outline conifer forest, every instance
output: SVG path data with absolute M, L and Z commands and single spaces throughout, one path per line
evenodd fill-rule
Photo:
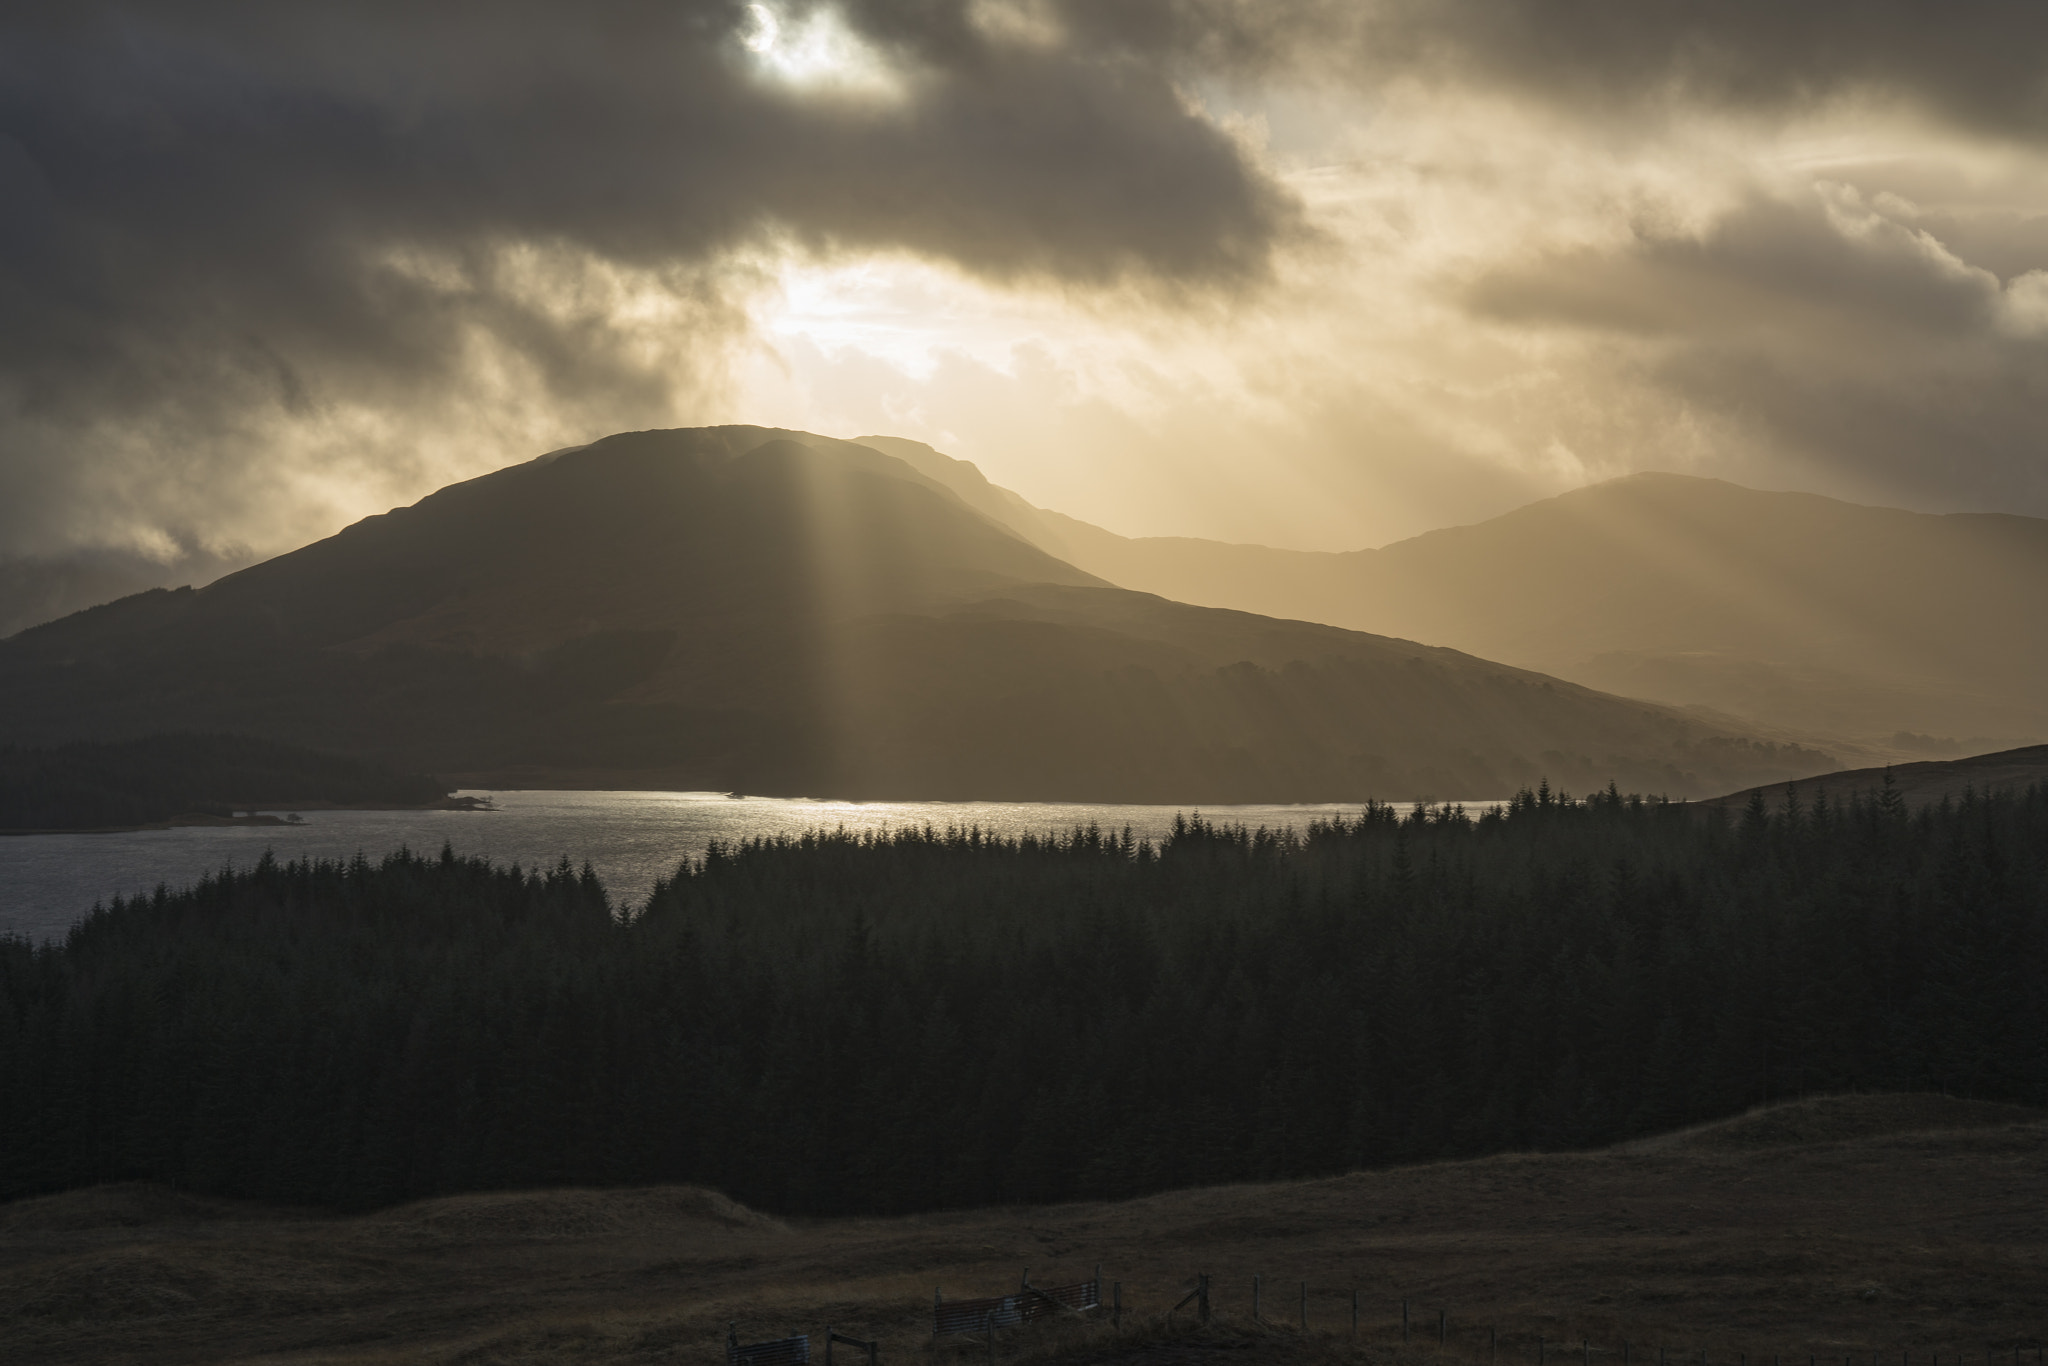
M 634 907 L 616 906 L 595 874 L 400 851 L 379 861 L 263 863 L 98 909 L 59 944 L 0 941 L 0 1198 L 136 1177 L 224 1195 L 355 1210 L 468 1189 L 693 1182 L 784 1214 L 879 1213 L 1131 1194 L 1197 1184 L 1294 1177 L 1490 1152 L 1608 1144 L 1813 1091 L 1920 1089 L 2048 1104 L 2048 787 L 1909 810 L 1896 794 L 1724 812 L 1603 793 L 1580 800 L 1542 790 L 1491 810 L 1385 808 L 1277 835 L 1187 818 L 1159 845 L 1096 829 L 1015 841 L 934 829 L 713 845 Z

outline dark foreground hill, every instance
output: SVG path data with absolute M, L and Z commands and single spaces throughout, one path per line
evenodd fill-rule
M 1917 807 L 1974 794 L 2023 790 L 2037 784 L 2048 784 L 2048 745 L 2038 745 L 1945 761 L 1922 761 L 1891 766 L 1830 772 L 1806 780 L 1747 789 L 1694 804 L 1705 809 L 1741 810 L 1759 795 L 1772 810 L 1781 810 L 1788 801 L 1810 804 L 1820 796 L 1835 801 L 1876 798 L 1889 788 L 1906 806 Z
M 1830 769 L 1830 756 L 1441 649 L 1300 622 L 1187 606 L 1113 587 L 1034 546 L 906 463 L 862 445 L 755 427 L 620 435 L 459 485 L 197 590 L 147 592 L 0 641 L 0 740 L 108 739 L 168 729 L 229 730 L 354 754 L 489 785 L 653 786 L 872 797 L 1230 801 L 1499 796 L 1544 778 L 1580 790 L 1614 781 L 1634 790 L 1696 796 Z
M 2048 1305 L 2048 1126 L 2030 1114 L 1922 1095 L 1801 1101 L 1653 1145 L 1576 1154 L 1512 1155 L 1301 1182 L 1185 1190 L 1132 1201 L 969 1211 L 897 1219 L 782 1222 L 694 1188 L 558 1189 L 444 1198 L 351 1218 L 198 1198 L 147 1185 L 111 1186 L 0 1206 L 0 1332 L 10 1363 L 575 1363 L 720 1362 L 729 1322 L 749 1341 L 808 1331 L 818 1360 L 826 1327 L 881 1344 L 881 1361 L 986 1361 L 983 1342 L 930 1338 L 933 1287 L 951 1299 L 1013 1292 L 1025 1267 L 1035 1285 L 1057 1285 L 1101 1273 L 1122 1286 L 1126 1329 L 1055 1325 L 1002 1334 L 998 1360 L 1110 1366 L 1535 1365 L 1538 1360 L 1649 1361 L 1895 1363 L 2032 1361 Z M 1206 1333 L 1160 1323 L 1199 1271 L 1211 1275 L 1218 1321 Z M 1252 1276 L 1263 1278 L 1265 1326 L 1249 1321 Z M 1311 1333 L 1293 1327 L 1305 1282 Z M 1360 1335 L 1350 1339 L 1352 1291 L 1358 1291 Z M 1399 1317 L 1405 1300 L 1415 1331 L 1404 1344 Z
M 162 823 L 178 819 L 224 819 L 239 811 L 351 806 L 414 807 L 439 802 L 448 788 L 429 776 L 401 773 L 373 763 L 232 735 L 161 735 L 113 743 L 76 742 L 47 749 L 0 746 L 0 832 L 111 829 Z
M 1122 586 L 1192 602 L 1322 622 L 1444 645 L 1625 695 L 1704 706 L 1804 733 L 1854 738 L 1904 758 L 1956 754 L 1969 739 L 2048 739 L 2048 612 L 2048 521 L 2005 514 L 1928 515 L 1668 474 L 1637 474 L 1548 499 L 1473 526 L 1447 528 L 1374 550 L 1321 554 L 1183 538 L 1129 539 L 1037 507 L 987 482 L 974 467 L 900 438 L 862 439 L 911 462 L 1049 552 Z

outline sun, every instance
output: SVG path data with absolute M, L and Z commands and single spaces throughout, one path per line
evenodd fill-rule
M 741 37 L 761 74 L 801 89 L 870 95 L 900 94 L 901 80 L 884 56 L 855 31 L 835 7 L 820 7 L 794 19 L 769 4 L 754 3 L 747 7 L 751 25 Z

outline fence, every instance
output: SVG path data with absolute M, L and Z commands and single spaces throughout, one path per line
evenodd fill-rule
M 730 1325 L 726 1356 L 728 1366 L 808 1366 L 810 1359 L 809 1336 L 805 1334 L 744 1346 L 739 1342 L 735 1323 Z
M 1898 1350 L 1895 1355 L 1874 1351 L 1757 1355 L 1756 1366 L 1799 1366 L 1802 1356 L 1806 1366 L 2048 1366 L 2043 1346 L 2037 1341 L 2029 1346 L 2014 1341 L 2003 1347 L 1988 1342 L 1978 1353 Z M 1585 1337 L 1576 1346 L 1537 1335 L 1525 1355 L 1526 1366 L 1551 1366 L 1550 1357 L 1560 1358 L 1556 1366 L 1591 1366 L 1594 1354 L 1615 1359 L 1609 1366 L 1649 1366 L 1651 1349 L 1625 1339 L 1616 1347 L 1595 1345 Z M 1656 1366 L 1751 1366 L 1747 1352 L 1725 1353 L 1713 1358 L 1706 1348 L 1674 1351 L 1666 1345 L 1655 1348 Z M 1209 1321 L 1211 1279 L 1205 1274 L 1197 1277 L 1197 1287 L 1169 1315 L 1199 1298 L 1202 1321 Z M 1250 1317 L 1265 1324 L 1263 1277 L 1254 1274 L 1249 1292 Z M 1309 1282 L 1298 1281 L 1298 1327 L 1303 1333 L 1311 1330 Z M 1451 1346 L 1451 1323 L 1447 1309 L 1436 1309 L 1435 1344 L 1441 1350 Z M 1405 1345 L 1412 1340 L 1414 1329 L 1409 1300 L 1399 1300 L 1399 1341 Z M 1349 1333 L 1354 1339 L 1360 1335 L 1360 1293 L 1353 1287 L 1349 1294 Z M 1502 1345 L 1497 1325 L 1485 1325 L 1488 1361 L 1499 1363 Z M 1466 1330 L 1476 1335 L 1477 1324 Z
M 833 1345 L 839 1342 L 865 1351 L 868 1366 L 878 1366 L 878 1341 L 856 1339 L 839 1333 L 833 1328 L 828 1326 L 825 1341 L 825 1366 L 833 1366 Z
M 1104 1307 L 1100 1266 L 1090 1280 L 1056 1287 L 1033 1287 L 1026 1268 L 1018 1292 L 995 1297 L 945 1301 L 939 1287 L 933 1291 L 933 1337 L 986 1332 L 992 1356 L 996 1331 L 1063 1314 L 1079 1315 Z M 1751 1366 L 1748 1352 L 1724 1353 L 1715 1358 L 1704 1348 L 1651 1347 L 1625 1339 L 1617 1346 L 1597 1346 L 1583 1336 L 1577 1345 L 1534 1334 L 1511 1360 L 1518 1366 L 1562 1366 L 1593 1366 L 1593 1355 L 1611 1359 L 1605 1366 L 1650 1366 L 1653 1350 L 1656 1366 Z M 2048 1366 L 2039 1340 L 2030 1345 L 2010 1340 L 2006 1346 L 1986 1342 L 1980 1352 L 1895 1350 L 1895 1355 L 1876 1350 L 1757 1355 L 1755 1366 L 1826 1366 Z M 727 1342 L 727 1366 L 810 1366 L 809 1336 L 801 1335 L 745 1346 L 739 1343 L 735 1324 Z M 1168 1319 L 1193 1304 L 1203 1324 L 1212 1320 L 1212 1278 L 1205 1272 L 1194 1278 L 1194 1288 L 1167 1312 Z M 834 1342 L 857 1348 L 866 1353 L 866 1366 L 878 1366 L 878 1342 L 847 1337 L 828 1327 L 825 1338 L 825 1366 L 831 1366 Z M 1295 1282 L 1298 1330 L 1311 1331 L 1309 1282 Z M 1253 1275 L 1249 1289 L 1250 1318 L 1268 1324 L 1265 1314 L 1263 1276 Z M 1446 1309 L 1435 1309 L 1434 1345 L 1442 1351 L 1452 1346 L 1452 1322 Z M 1349 1332 L 1354 1339 L 1361 1335 L 1361 1302 L 1357 1288 L 1348 1290 Z M 1399 1300 L 1399 1342 L 1408 1344 L 1416 1331 L 1408 1300 Z M 1497 1325 L 1486 1324 L 1487 1361 L 1500 1366 L 1503 1344 Z M 1476 1352 L 1478 1324 L 1461 1324 L 1459 1346 Z M 1122 1327 L 1122 1283 L 1116 1283 L 1113 1298 L 1113 1325 Z
M 1033 1287 L 1026 1268 L 1019 1291 L 999 1297 L 944 1302 L 940 1287 L 935 1287 L 933 1306 L 933 1336 L 987 1331 L 1015 1327 L 1037 1319 L 1064 1313 L 1080 1313 L 1101 1307 L 1101 1282 L 1099 1266 L 1090 1280 L 1060 1287 Z

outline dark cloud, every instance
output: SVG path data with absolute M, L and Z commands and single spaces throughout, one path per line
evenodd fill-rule
M 1597 110 L 1652 100 L 1765 112 L 1859 91 L 1905 97 L 1953 121 L 1984 129 L 2035 136 L 2048 132 L 2048 7 L 2017 0 L 1686 0 L 1312 0 L 1275 6 L 1248 0 L 1063 0 L 1071 20 L 1102 35 L 1248 62 L 1298 59 L 1306 51 L 1328 65 L 1369 73 L 1433 73 L 1543 97 L 1559 104 Z
M 1995 508 L 2048 515 L 2048 276 L 2007 279 L 1962 259 L 1928 231 L 1880 212 L 1855 193 L 1839 189 L 1791 199 L 1755 195 L 1696 235 L 1646 228 L 1619 250 L 1564 252 L 1489 270 L 1465 287 L 1463 301 L 1478 316 L 1528 327 L 1571 329 L 1587 334 L 1612 372 L 1656 386 L 1744 435 L 1720 456 L 1738 476 L 1780 483 L 1803 469 L 1808 482 L 1914 506 Z
M 744 47 L 749 7 L 733 0 L 543 4 L 528 0 L 369 0 L 321 6 L 214 0 L 9 5 L 0 31 L 0 556 L 106 543 L 172 556 L 293 540 L 277 518 L 356 476 L 412 495 L 452 470 L 442 448 L 491 446 L 500 459 L 531 449 L 519 412 L 540 410 L 573 435 L 689 419 L 743 330 L 750 246 L 920 253 L 996 281 L 1233 294 L 1263 281 L 1276 248 L 1305 234 L 1297 205 L 1185 92 L 1330 75 L 1365 87 L 1397 75 L 1476 85 L 1593 113 L 1651 104 L 1779 111 L 1863 90 L 1908 100 L 1954 123 L 2029 139 L 2048 133 L 2048 6 L 1987 3 L 1645 3 L 1641 0 L 858 0 L 779 3 L 787 27 L 832 13 L 894 73 L 891 96 L 767 79 Z M 1894 221 L 1895 233 L 1851 241 L 1818 210 L 1757 202 L 1702 242 L 1647 236 L 1630 251 L 1495 271 L 1469 297 L 1486 316 L 1629 338 L 1663 385 L 1744 411 L 1777 441 L 1819 449 L 1857 413 L 1928 401 L 1889 434 L 1948 430 L 1982 467 L 2020 471 L 2037 343 L 2000 324 L 1996 280 L 1945 275 L 1906 229 L 1963 242 L 2004 275 L 2042 262 L 2039 213 Z M 627 304 L 649 292 L 669 311 L 649 325 Z
M 994 40 L 956 4 L 857 4 L 845 17 L 901 75 L 890 98 L 778 84 L 748 62 L 748 6 L 716 0 L 566 5 L 473 0 L 309 6 L 166 0 L 128 6 L 65 0 L 0 18 L 0 533 L 0 553 L 76 542 L 130 512 L 173 536 L 238 499 L 260 506 L 265 441 L 282 422 L 310 430 L 342 403 L 459 420 L 462 404 L 490 404 L 481 352 L 520 385 L 607 428 L 662 418 L 694 365 L 710 370 L 738 323 L 731 251 L 774 235 L 824 249 L 900 249 L 942 258 L 989 277 L 1232 288 L 1256 278 L 1296 220 L 1290 201 L 1214 126 L 1189 112 L 1163 68 L 1109 52 Z M 653 358 L 604 300 L 608 269 L 638 272 L 684 304 L 676 339 Z

